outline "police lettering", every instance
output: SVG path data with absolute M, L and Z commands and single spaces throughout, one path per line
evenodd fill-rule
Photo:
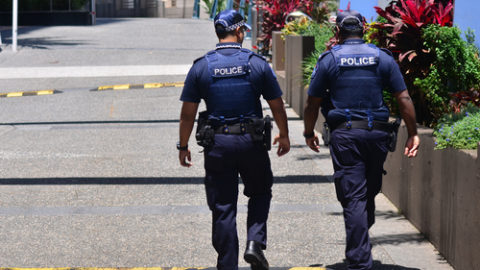
M 376 64 L 375 57 L 371 56 L 369 57 L 347 57 L 343 58 L 343 56 L 340 60 L 340 65 L 343 66 L 365 66 L 374 65 Z
M 242 74 L 243 72 L 243 67 L 241 66 L 237 66 L 235 67 L 219 68 L 215 68 L 214 71 L 214 75 L 221 75 L 219 76 L 227 75 L 231 75 Z

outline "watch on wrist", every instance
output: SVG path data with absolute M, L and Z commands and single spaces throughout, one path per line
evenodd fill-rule
M 184 151 L 188 150 L 188 144 L 184 146 L 181 146 L 179 141 L 176 146 L 177 150 Z
M 307 134 L 308 133 L 304 133 L 303 136 L 307 139 L 313 138 L 315 136 L 315 132 L 313 130 L 312 132 Z

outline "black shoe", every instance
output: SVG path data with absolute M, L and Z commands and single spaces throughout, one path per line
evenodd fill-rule
M 259 243 L 254 241 L 247 241 L 247 246 L 245 251 L 244 256 L 245 261 L 251 265 L 251 269 L 254 270 L 268 270 L 269 266 L 268 262 L 265 257 Z

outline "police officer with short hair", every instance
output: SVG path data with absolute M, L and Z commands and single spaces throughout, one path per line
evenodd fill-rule
M 273 176 L 267 149 L 271 142 L 259 141 L 259 132 L 268 132 L 264 126 L 260 95 L 268 102 L 279 130 L 279 135 L 275 137 L 273 144 L 279 143 L 277 154 L 281 156 L 289 152 L 290 146 L 286 112 L 281 98 L 282 92 L 269 65 L 261 56 L 241 47 L 244 37 L 246 28 L 250 29 L 241 15 L 236 10 L 226 10 L 219 13 L 213 21 L 219 41 L 215 49 L 195 61 L 187 76 L 181 98 L 183 102 L 180 120 L 180 141 L 178 145 L 180 165 L 190 167 L 191 158 L 188 143 L 194 124 L 199 102 L 202 98 L 206 102 L 207 112 L 200 114 L 199 125 L 208 127 L 212 134 L 212 143 L 204 147 L 205 168 L 206 172 L 205 183 L 208 207 L 212 210 L 212 243 L 218 254 L 217 269 L 238 269 L 238 240 L 236 224 L 238 189 L 238 174 L 244 183 L 244 194 L 249 198 L 247 224 L 247 246 L 243 258 L 256 270 L 266 270 L 269 266 L 262 250 L 266 249 L 267 235 L 267 221 L 272 193 Z M 204 130 L 203 134 L 210 134 Z M 200 124 L 205 122 L 209 125 Z
M 349 10 L 338 14 L 336 21 L 340 44 L 320 56 L 311 78 L 304 118 L 306 144 L 314 151 L 318 152 L 319 140 L 313 130 L 321 107 L 332 134 L 329 144 L 334 168 L 334 178 L 337 196 L 343 208 L 346 232 L 346 256 L 348 263 L 348 269 L 372 269 L 371 247 L 368 230 L 374 223 L 374 214 L 375 208 L 374 199 L 381 189 L 383 165 L 386 158 L 393 127 L 388 121 L 389 111 L 383 100 L 382 90 L 386 88 L 395 96 L 398 102 L 401 115 L 406 124 L 409 136 L 405 145 L 405 156 L 415 157 L 420 143 L 417 133 L 414 107 L 399 68 L 391 54 L 388 50 L 378 48 L 372 44 L 365 44 L 362 39 L 364 32 L 364 19 L 360 13 Z

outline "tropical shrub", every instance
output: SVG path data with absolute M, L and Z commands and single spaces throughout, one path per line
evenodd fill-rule
M 406 83 L 410 93 L 414 101 L 417 114 L 417 121 L 426 125 L 430 125 L 434 120 L 430 112 L 431 108 L 429 106 L 424 92 L 417 88 L 414 83 L 417 78 L 423 79 L 428 76 L 434 57 L 429 50 L 425 48 L 423 37 L 423 29 L 430 25 L 435 24 L 442 26 L 452 26 L 452 10 L 453 6 L 450 1 L 445 5 L 441 3 L 437 3 L 433 0 L 394 0 L 384 9 L 375 6 L 377 13 L 387 21 L 370 26 L 378 31 L 374 33 L 376 43 L 381 47 L 387 48 L 391 50 L 396 58 L 403 72 Z
M 203 1 L 205 5 L 204 10 L 208 13 L 206 14 L 211 14 L 213 6 L 215 0 L 201 0 Z M 218 0 L 217 5 L 217 14 L 220 10 L 221 11 L 226 9 L 227 0 Z
M 290 13 L 298 10 L 303 12 L 308 15 L 310 15 L 313 7 L 313 2 L 310 0 L 265 0 L 263 8 L 263 19 L 262 28 L 263 36 L 260 37 L 260 45 L 259 52 L 264 55 L 268 55 L 271 46 L 272 32 L 281 30 L 284 26 L 286 17 Z
M 338 9 L 338 6 L 337 1 L 333 0 L 312 0 L 313 2 L 313 8 L 311 12 L 311 16 L 313 20 L 320 24 L 328 22 L 330 17 L 330 13 Z
M 428 71 L 428 75 L 424 78 L 416 78 L 414 83 L 423 93 L 432 118 L 432 124 L 445 113 L 450 111 L 449 102 L 452 98 L 456 98 L 460 106 L 464 100 L 468 102 L 467 98 L 471 96 L 473 102 L 475 102 L 474 95 L 474 89 L 479 89 L 480 83 L 480 61 L 476 54 L 476 48 L 473 44 L 469 44 L 461 38 L 461 31 L 456 27 L 442 27 L 438 25 L 430 25 L 423 29 L 423 37 L 425 49 L 434 57 Z M 451 95 L 459 91 L 464 94 Z
M 315 37 L 315 50 L 312 54 L 305 58 L 302 64 L 303 74 L 303 81 L 306 86 L 310 83 L 312 73 L 321 54 L 326 51 L 329 47 L 329 42 L 334 35 L 334 30 L 332 25 L 328 24 L 314 24 L 313 30 L 311 34 Z
M 476 149 L 480 140 L 480 108 L 472 105 L 469 105 L 463 109 L 460 113 L 450 113 L 440 120 L 439 124 L 433 133 L 436 137 L 436 149 L 443 149 L 449 147 L 460 149 Z

